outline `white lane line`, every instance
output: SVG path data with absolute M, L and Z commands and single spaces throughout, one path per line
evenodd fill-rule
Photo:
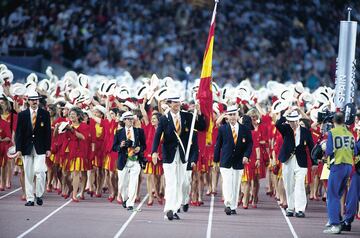
M 287 223 L 294 238 L 298 238 L 298 237 L 288 217 L 287 217 L 285 212 L 283 208 L 282 210 L 281 206 L 280 209 Z
M 0 197 L 0 200 L 18 191 L 22 189 L 20 188 L 22 187 L 18 188 L 14 190 L 13 191 L 6 194 Z
M 209 213 L 208 224 L 207 229 L 206 238 L 210 238 L 211 237 L 212 223 L 213 216 L 214 202 L 214 196 L 212 193 L 211 198 L 210 209 Z
M 146 195 L 136 209 L 133 211 L 131 215 L 128 219 L 123 225 L 120 229 L 114 236 L 114 238 L 116 238 L 120 237 L 123 232 L 124 232 L 126 228 L 129 224 L 131 221 L 135 216 L 143 204 L 146 200 L 148 198 L 149 194 L 146 194 Z
M 68 201 L 58 208 L 52 212 L 47 216 L 30 228 L 18 236 L 17 237 L 17 238 L 21 238 L 28 234 L 39 226 L 47 220 L 52 216 L 55 214 L 70 203 L 72 202 L 72 201 L 71 197 Z M 79 192 L 78 197 L 80 194 Z

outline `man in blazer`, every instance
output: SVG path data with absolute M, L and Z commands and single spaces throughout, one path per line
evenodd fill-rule
M 220 171 L 222 178 L 222 187 L 224 199 L 225 211 L 226 215 L 236 214 L 236 210 L 239 198 L 240 183 L 243 171 L 243 164 L 249 163 L 249 158 L 251 154 L 253 143 L 250 128 L 237 122 L 239 118 L 238 109 L 236 105 L 232 106 L 229 106 L 226 112 L 228 120 L 228 122 L 219 128 L 214 154 L 214 162 L 216 163 L 220 162 Z
M 162 155 L 165 183 L 166 181 L 165 194 L 165 204 L 164 211 L 169 220 L 179 219 L 179 217 L 176 213 L 178 209 L 180 209 L 182 201 L 182 187 L 187 164 L 185 160 L 185 152 L 188 142 L 192 119 L 192 114 L 184 111 L 180 111 L 181 102 L 180 95 L 175 95 L 167 98 L 168 103 L 170 107 L 170 111 L 161 117 L 154 138 L 152 149 L 152 158 L 155 162 L 158 158 L 157 148 L 163 135 Z M 201 131 L 205 130 L 206 126 L 204 117 L 201 114 L 200 110 L 198 110 L 198 117 L 195 126 L 196 129 Z
M 144 159 L 143 154 L 146 147 L 145 135 L 143 129 L 139 128 L 134 128 L 133 125 L 134 115 L 130 112 L 125 112 L 122 116 L 122 120 L 125 124 L 125 127 L 121 128 L 116 134 L 114 140 L 112 150 L 118 152 L 118 159 L 117 163 L 118 173 L 118 190 L 122 197 L 123 207 L 131 211 L 134 205 L 138 188 L 139 176 L 141 168 L 140 163 L 142 164 Z
M 299 108 L 295 108 L 294 110 L 288 109 L 280 118 L 276 123 L 276 127 L 282 135 L 284 141 L 279 154 L 279 159 L 283 167 L 283 177 L 288 206 L 286 216 L 294 216 L 294 211 L 296 217 L 305 217 L 305 210 L 307 201 L 305 187 L 305 178 L 307 171 L 307 154 L 306 147 L 310 153 L 314 147 L 314 143 L 310 131 L 304 127 L 299 126 L 299 121 L 301 117 Z
M 30 106 L 29 108 L 23 111 L 18 114 L 17 126 L 15 136 L 16 151 L 18 156 L 23 156 L 25 179 L 26 202 L 25 206 L 34 206 L 34 193 L 33 189 L 34 185 L 34 174 L 36 177 L 36 203 L 41 206 L 43 203 L 42 196 L 44 192 L 47 167 L 45 161 L 46 157 L 50 157 L 51 137 L 50 113 L 38 106 L 40 97 L 37 92 L 33 90 L 28 93 L 28 102 Z

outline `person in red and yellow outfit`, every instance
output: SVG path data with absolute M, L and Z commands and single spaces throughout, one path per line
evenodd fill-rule
M 82 194 L 81 199 L 84 199 L 83 194 L 85 189 L 86 179 L 86 168 L 87 150 L 87 146 L 88 126 L 84 123 L 82 123 L 83 118 L 82 116 L 82 112 L 80 108 L 75 107 L 70 110 L 69 117 L 71 124 L 68 124 L 66 128 L 67 130 L 65 134 L 66 138 L 68 139 L 68 143 L 67 147 L 69 152 L 68 159 L 68 171 L 70 171 L 72 175 L 72 184 L 73 188 L 72 195 L 72 201 L 79 202 L 79 200 L 77 197 L 78 190 L 80 189 L 80 193 Z M 80 179 L 80 174 L 81 176 L 81 182 Z

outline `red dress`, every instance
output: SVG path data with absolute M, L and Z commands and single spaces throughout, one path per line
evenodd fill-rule
M 15 133 L 17 124 L 17 114 L 12 112 L 10 113 L 8 113 L 1 115 L 1 119 L 5 122 L 4 126 L 2 126 L 0 127 L 4 130 L 9 130 L 10 135 L 9 138 L 12 139 L 12 134 Z M 7 152 L 8 148 L 12 146 L 14 144 L 11 142 L 4 142 L 5 147 L 7 147 L 6 150 L 5 156 L 4 158 L 6 161 L 1 161 L 0 168 L 4 162 L 6 165 L 7 157 Z M 15 162 L 16 165 L 22 166 L 22 160 L 21 158 L 17 158 Z
M 87 150 L 88 142 L 88 133 L 89 129 L 88 125 L 84 123 L 80 123 L 77 127 L 74 127 L 74 132 L 68 131 L 65 132 L 65 136 L 67 139 L 66 148 L 68 161 L 67 166 L 67 170 L 71 172 L 74 171 L 86 171 L 87 169 L 87 156 L 88 148 Z M 85 138 L 82 140 L 76 137 L 75 132 L 76 131 L 82 134 Z
M 157 152 L 158 152 L 158 156 L 159 158 L 155 166 L 153 163 L 151 154 L 152 150 L 152 145 L 153 143 L 156 130 L 154 126 L 149 123 L 148 125 L 143 125 L 144 133 L 145 131 L 146 143 L 146 148 L 144 152 L 144 155 L 147 160 L 146 166 L 143 173 L 147 174 L 162 175 L 163 173 L 162 158 L 161 153 L 162 141 L 162 137 L 159 144 Z
M 7 163 L 8 158 L 7 155 L 8 148 L 10 147 L 11 143 L 10 141 L 5 142 L 1 141 L 0 144 L 0 167 L 5 167 Z M 6 138 L 10 138 L 11 140 L 11 136 L 10 129 L 7 122 L 0 118 L 0 138 L 2 139 Z
M 105 151 L 105 145 L 104 140 L 107 133 L 109 127 L 109 123 L 105 119 L 101 119 L 101 123 L 95 123 L 94 128 L 95 126 L 95 138 L 93 138 L 93 142 L 95 143 L 95 148 L 94 155 L 93 166 L 100 168 L 103 168 L 104 164 L 104 159 L 106 154 Z
M 53 121 L 51 125 L 52 138 L 51 143 L 51 155 L 49 159 L 52 162 L 50 163 L 47 159 L 47 164 L 48 166 L 54 164 L 60 164 L 61 159 L 60 154 L 60 150 L 61 146 L 60 141 L 62 141 L 58 138 L 60 138 L 64 135 L 60 134 L 57 134 L 57 136 L 54 135 L 54 128 L 62 122 L 66 121 L 66 118 L 60 117 L 59 117 Z
M 104 167 L 105 169 L 110 171 L 115 172 L 117 168 L 117 164 L 118 154 L 117 152 L 112 151 L 112 147 L 114 139 L 114 136 L 118 127 L 118 123 L 114 120 L 111 120 L 108 124 L 108 130 L 104 140 L 105 148 L 105 154 Z
M 249 179 L 248 181 L 253 180 L 257 174 L 260 178 L 264 178 L 266 175 L 266 171 L 264 161 L 263 163 L 260 152 L 260 166 L 256 169 L 255 163 L 257 158 L 256 151 L 257 148 L 260 149 L 260 141 L 264 139 L 262 139 L 262 134 L 260 128 L 259 126 L 257 129 L 251 131 L 252 135 L 253 144 L 252 151 L 251 155 L 249 159 L 249 163 L 245 165 L 245 172 Z

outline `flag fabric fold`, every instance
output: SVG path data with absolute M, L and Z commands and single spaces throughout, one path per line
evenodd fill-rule
M 201 113 L 203 114 L 206 120 L 207 129 L 206 132 L 206 144 L 211 146 L 212 140 L 212 131 L 214 122 L 213 121 L 213 110 L 212 106 L 213 102 L 212 85 L 212 65 L 213 49 L 214 41 L 215 25 L 215 21 L 217 5 L 218 1 L 216 1 L 213 13 L 207 41 L 206 47 L 205 49 L 199 86 L 197 94 L 197 98 L 199 101 Z

